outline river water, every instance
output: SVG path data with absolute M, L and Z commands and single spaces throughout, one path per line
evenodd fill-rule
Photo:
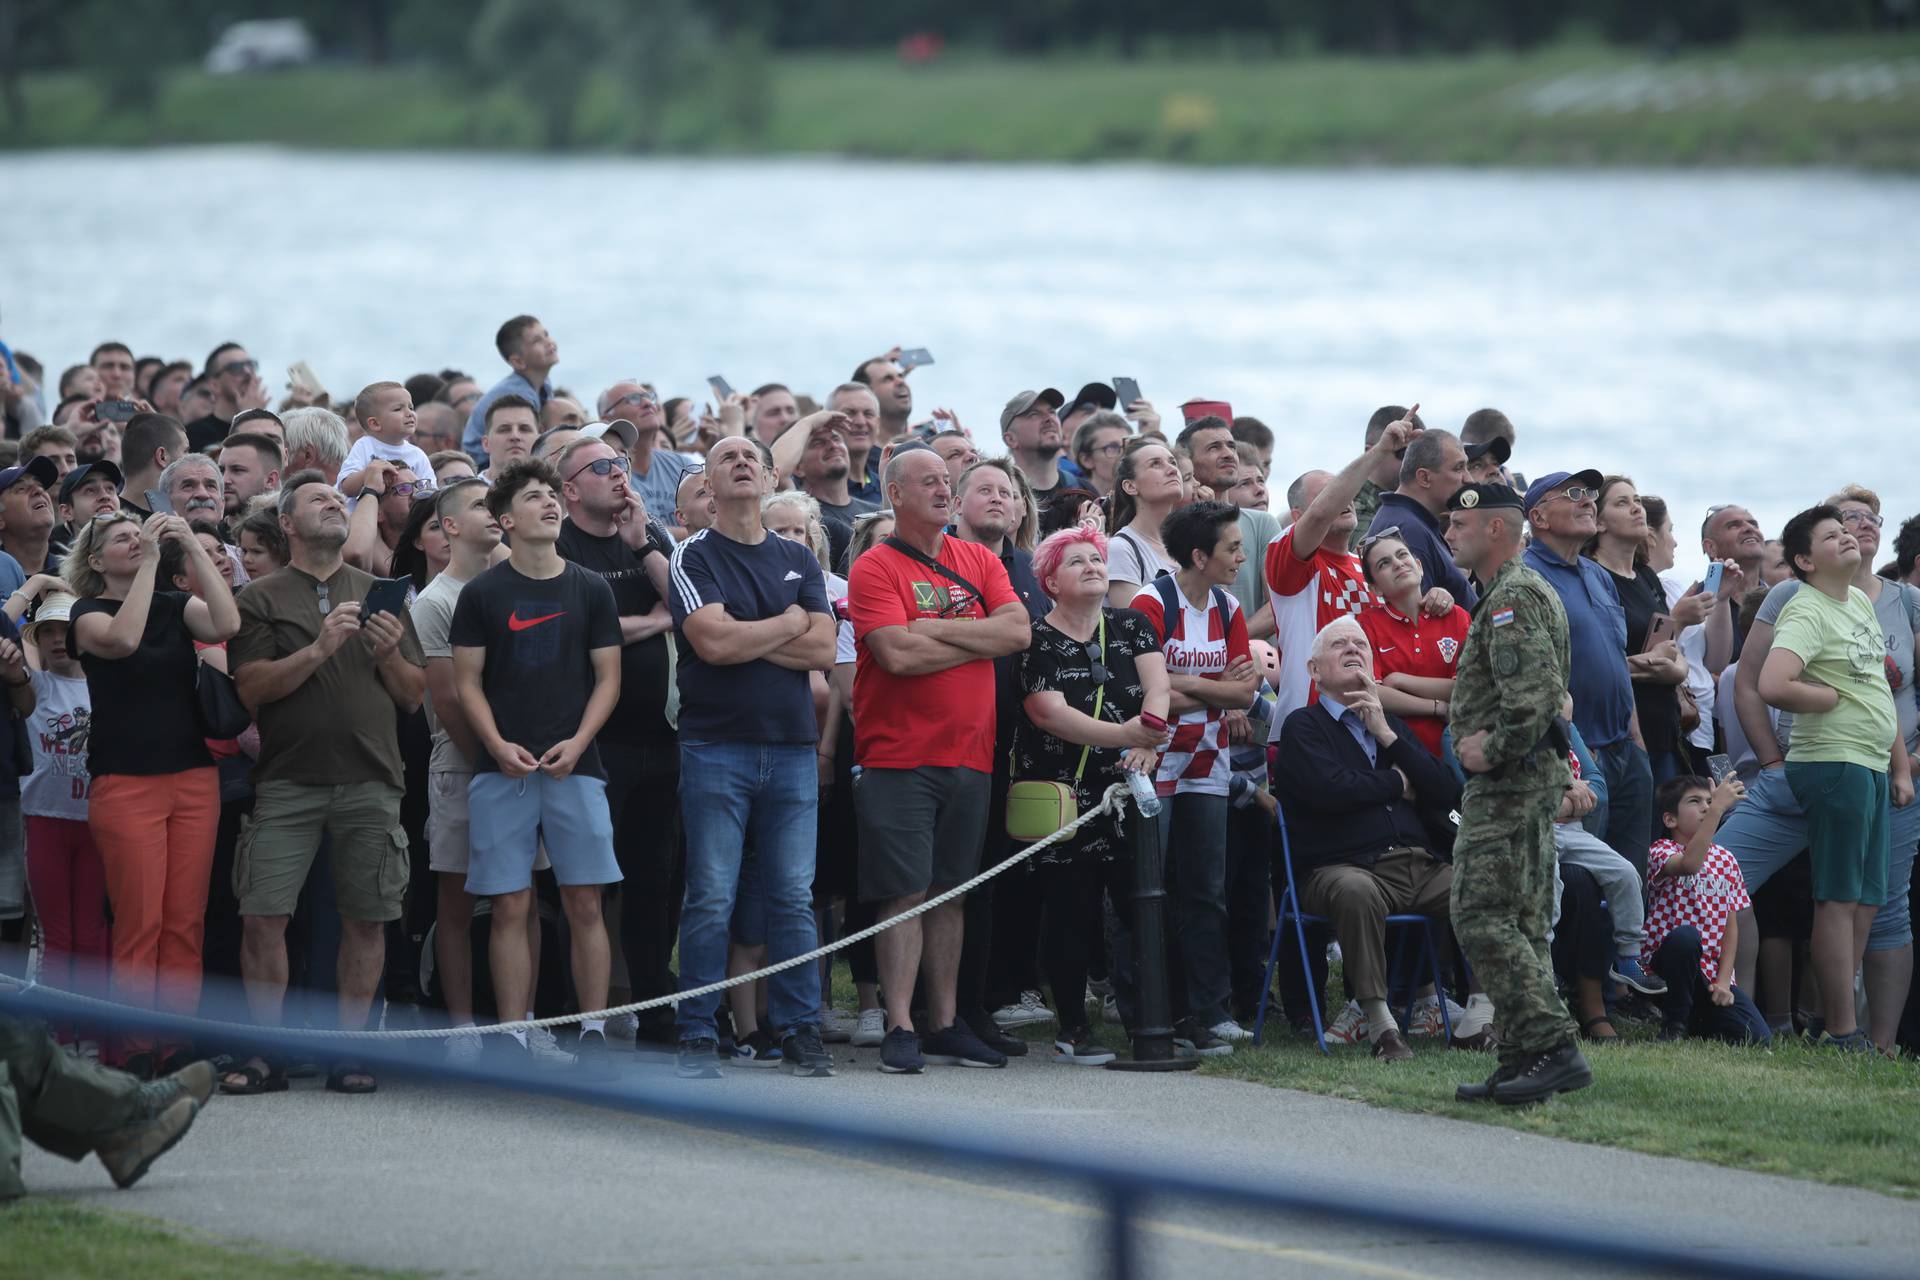
M 939 363 L 913 374 L 918 410 L 950 405 L 979 436 L 997 437 L 997 408 L 1017 388 L 1133 375 L 1166 415 L 1191 396 L 1224 398 L 1277 429 L 1276 492 L 1302 469 L 1348 461 L 1375 405 L 1419 401 L 1430 425 L 1452 426 L 1485 404 L 1506 410 L 1521 432 L 1516 464 L 1529 473 L 1586 466 L 1625 471 L 1672 502 L 1683 536 L 1712 502 L 1744 500 L 1770 529 L 1848 479 L 1879 487 L 1892 524 L 1920 509 L 1920 480 L 1910 460 L 1920 401 L 1920 180 L 1833 172 L 1285 171 L 881 164 L 839 160 L 716 161 L 319 153 L 232 149 L 7 154 L 0 222 L 7 248 L 0 335 L 56 366 L 81 359 L 103 337 L 197 363 L 218 340 L 244 341 L 277 391 L 288 363 L 306 358 L 337 392 L 451 363 L 490 381 L 501 371 L 491 334 L 508 314 L 539 314 L 562 345 L 556 381 L 590 397 L 617 376 L 645 375 L 669 394 L 697 393 L 714 372 L 743 389 L 776 379 L 820 396 L 866 355 L 895 344 L 930 347 Z

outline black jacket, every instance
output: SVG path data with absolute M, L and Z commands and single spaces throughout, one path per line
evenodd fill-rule
M 1293 711 L 1284 722 L 1274 774 L 1275 790 L 1283 805 L 1296 875 L 1302 878 L 1317 866 L 1348 863 L 1368 868 L 1392 845 L 1424 847 L 1441 860 L 1451 856 L 1453 826 L 1449 815 L 1460 803 L 1461 790 L 1450 771 L 1424 748 L 1396 715 L 1386 714 L 1397 741 L 1377 751 L 1377 763 L 1370 766 L 1360 743 L 1317 702 Z M 1406 802 L 1396 765 L 1412 783 L 1417 802 Z

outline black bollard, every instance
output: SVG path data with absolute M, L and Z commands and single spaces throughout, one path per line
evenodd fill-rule
M 1132 1043 L 1132 1059 L 1118 1058 L 1106 1065 L 1107 1069 L 1125 1071 L 1188 1071 L 1200 1065 L 1197 1057 L 1180 1055 L 1174 1044 L 1166 959 L 1166 895 L 1163 887 L 1162 858 L 1154 818 L 1140 813 L 1137 801 L 1122 818 L 1132 842 L 1133 860 L 1132 912 L 1139 1022 Z

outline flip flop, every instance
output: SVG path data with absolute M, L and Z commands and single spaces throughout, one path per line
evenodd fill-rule
M 356 1061 L 344 1060 L 335 1063 L 328 1073 L 325 1086 L 328 1091 L 345 1094 L 369 1094 L 377 1091 L 378 1086 L 373 1074 Z M 350 1084 L 350 1078 L 357 1078 L 359 1082 Z
M 263 1059 L 256 1058 L 222 1073 L 219 1088 L 222 1093 L 243 1096 L 282 1092 L 288 1090 L 290 1086 L 285 1075 Z M 240 1076 L 244 1083 L 237 1085 L 230 1083 L 228 1077 Z
M 1611 1029 L 1610 1019 L 1603 1015 L 1598 1017 L 1587 1019 L 1580 1023 L 1580 1033 L 1582 1038 L 1591 1042 L 1600 1043 L 1609 1043 L 1622 1039 L 1617 1032 L 1607 1035 L 1596 1035 L 1591 1032 L 1594 1027 L 1605 1024 Z

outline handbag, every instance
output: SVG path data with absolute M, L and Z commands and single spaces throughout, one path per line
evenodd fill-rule
M 231 675 L 214 668 L 203 659 L 196 663 L 196 702 L 201 735 L 207 739 L 222 740 L 237 738 L 252 722 L 252 716 L 241 701 Z
M 1015 781 L 1010 784 L 1007 797 L 1006 830 L 1010 838 L 1024 842 L 1032 842 L 1053 834 L 1079 817 L 1076 787 L 1083 775 L 1090 752 L 1090 745 L 1084 745 L 1071 784 L 1062 781 L 1033 779 Z M 1100 657 L 1103 668 L 1106 660 L 1106 630 L 1104 609 L 1099 622 Z M 1098 720 L 1103 705 L 1105 681 L 1097 686 L 1092 716 Z

